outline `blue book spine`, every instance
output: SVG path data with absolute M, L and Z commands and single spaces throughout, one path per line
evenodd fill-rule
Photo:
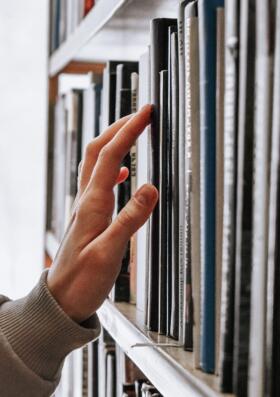
M 216 106 L 215 102 L 216 88 L 216 8 L 224 5 L 224 0 L 199 0 L 198 5 L 199 31 L 200 89 L 200 131 L 201 147 L 200 152 L 201 158 L 200 162 L 201 190 L 201 347 L 200 358 L 201 368 L 206 372 L 214 372 L 215 364 L 215 159 L 216 155 L 215 150 L 215 141 L 216 127 L 215 112 Z

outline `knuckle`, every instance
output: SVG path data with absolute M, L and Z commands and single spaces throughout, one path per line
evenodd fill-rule
M 117 218 L 122 227 L 129 228 L 132 223 L 133 223 L 134 219 L 134 218 L 131 211 L 128 207 L 124 207 Z
M 94 139 L 88 144 L 87 144 L 85 152 L 86 156 L 87 157 L 91 157 L 96 154 L 97 150 L 97 145 L 96 138 Z
M 101 150 L 99 154 L 99 158 L 102 159 L 106 158 L 110 156 L 111 156 L 111 150 L 109 146 L 110 145 L 105 145 Z

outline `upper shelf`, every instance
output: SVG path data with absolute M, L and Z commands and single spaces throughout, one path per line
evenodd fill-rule
M 49 63 L 49 75 L 54 76 L 64 68 L 70 62 L 74 60 L 85 61 L 103 62 L 109 59 L 132 60 L 137 60 L 141 54 L 145 51 L 149 42 L 150 19 L 158 17 L 176 17 L 178 8 L 178 0 L 100 0 L 84 19 L 76 29 L 60 47 L 51 55 Z

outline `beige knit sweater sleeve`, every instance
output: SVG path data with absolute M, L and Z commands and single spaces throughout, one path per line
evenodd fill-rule
M 0 294 L 0 396 L 7 397 L 46 397 L 52 395 L 59 381 L 64 358 L 73 350 L 97 338 L 100 332 L 100 326 L 98 318 L 94 315 L 81 325 L 70 319 L 57 303 L 50 293 L 46 283 L 47 271 L 43 271 L 39 282 L 27 296 L 21 299 L 12 301 Z

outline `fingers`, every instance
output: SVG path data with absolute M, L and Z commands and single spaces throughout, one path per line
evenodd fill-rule
M 124 157 L 129 151 L 134 142 L 145 128 L 150 122 L 152 106 L 150 105 L 146 105 L 138 112 L 123 126 L 109 143 L 104 146 L 100 153 L 94 170 L 93 171 L 91 179 L 88 186 L 88 189 L 98 189 L 103 194 L 107 191 L 111 191 L 113 188 L 118 176 L 121 162 Z
M 87 146 L 82 164 L 80 166 L 81 168 L 79 174 L 79 197 L 83 193 L 90 179 L 93 170 L 101 150 L 107 143 L 111 141 L 111 140 L 119 130 L 119 129 L 123 127 L 133 115 L 129 115 L 120 119 L 114 123 L 105 131 L 91 142 Z
M 128 177 L 129 175 L 129 171 L 127 167 L 121 167 L 116 183 L 116 184 L 120 184 L 124 182 Z
M 108 241 L 113 248 L 114 246 L 114 252 L 120 251 L 122 252 L 127 243 L 133 234 L 147 221 L 157 202 L 158 198 L 158 191 L 153 185 L 147 184 L 141 187 L 121 211 L 110 226 L 104 231 L 100 237 L 104 244 Z

